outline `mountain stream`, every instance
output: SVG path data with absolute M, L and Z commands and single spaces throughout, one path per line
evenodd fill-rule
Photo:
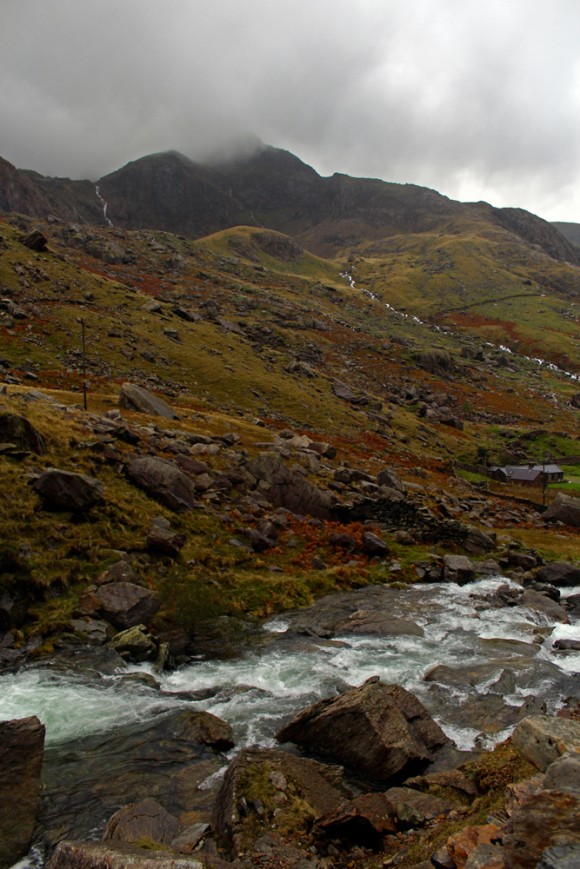
M 103 779 L 110 774 L 106 751 L 113 753 L 121 767 L 125 759 L 116 740 L 125 727 L 143 733 L 166 712 L 184 709 L 206 710 L 226 720 L 233 728 L 236 748 L 216 761 L 201 760 L 197 789 L 214 791 L 229 759 L 245 745 L 275 746 L 275 732 L 297 712 L 321 697 L 331 696 L 376 674 L 387 683 L 399 683 L 416 695 L 461 750 L 489 747 L 507 737 L 521 716 L 546 711 L 553 714 L 567 697 L 574 696 L 580 664 L 580 651 L 553 651 L 555 639 L 580 639 L 580 624 L 556 605 L 555 611 L 521 605 L 517 600 L 522 587 L 503 577 L 490 577 L 462 586 L 451 584 L 415 585 L 401 590 L 380 586 L 329 595 L 311 606 L 267 621 L 261 628 L 262 644 L 230 660 L 196 660 L 173 672 L 155 673 L 158 685 L 154 687 L 149 665 L 133 665 L 107 674 L 62 668 L 57 659 L 49 666 L 32 666 L 0 676 L 0 719 L 37 715 L 46 726 L 47 756 L 55 769 L 96 751 Z M 49 802 L 54 787 L 56 807 L 63 787 L 61 772 L 45 786 Z M 100 836 L 101 829 L 74 831 L 90 838 Z M 22 861 L 21 869 L 42 863 Z M 563 590 L 564 594 L 578 594 L 578 588 Z

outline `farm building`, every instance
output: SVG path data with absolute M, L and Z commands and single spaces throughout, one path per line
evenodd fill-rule
M 502 466 L 504 467 L 495 466 L 490 468 L 489 475 L 492 478 L 502 482 L 512 482 L 524 485 L 540 485 L 560 481 L 564 479 L 564 474 L 561 468 L 557 465 L 552 463 L 540 464 L 533 464 L 531 463 L 527 465 L 515 466 Z

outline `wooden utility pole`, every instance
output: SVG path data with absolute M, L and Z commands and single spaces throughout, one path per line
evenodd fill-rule
M 87 396 L 86 373 L 86 353 L 85 330 L 85 323 L 82 317 L 77 318 L 81 326 L 82 354 L 81 364 L 83 392 L 83 405 L 85 412 L 87 409 Z

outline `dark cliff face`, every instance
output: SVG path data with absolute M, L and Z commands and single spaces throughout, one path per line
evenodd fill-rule
M 552 224 L 560 234 L 564 236 L 569 242 L 577 248 L 580 249 L 580 224 L 571 222 L 552 222 Z
M 195 163 L 177 152 L 167 152 L 148 156 L 130 163 L 100 180 L 99 184 L 102 196 L 108 202 L 108 215 L 114 224 L 127 228 L 141 228 L 158 229 L 192 237 L 198 237 L 235 225 L 255 223 L 250 213 L 236 197 L 223 179 L 212 169 Z
M 46 217 L 50 210 L 50 203 L 34 183 L 25 173 L 20 171 L 6 160 L 0 158 L 0 211 L 21 213 L 35 217 Z
M 456 217 L 475 217 L 507 230 L 557 260 L 580 264 L 580 251 L 551 224 L 523 210 L 511 208 L 498 209 L 484 203 L 462 205 L 436 192 L 411 184 L 394 184 L 375 179 L 361 179 L 338 174 L 326 179 L 289 152 L 264 145 L 246 157 L 203 166 L 176 152 L 153 154 L 131 162 L 98 181 L 101 196 L 107 203 L 107 216 L 115 225 L 126 228 L 156 229 L 195 238 L 238 225 L 262 226 L 295 236 L 306 248 L 329 257 L 359 243 L 403 233 L 427 232 L 446 227 Z M 54 216 L 68 221 L 104 225 L 103 205 L 92 182 L 47 178 L 33 172 L 23 172 L 0 158 L 0 210 L 24 213 L 36 217 Z
M 550 223 L 522 209 L 514 208 L 493 209 L 495 221 L 505 228 L 514 232 L 527 241 L 540 247 L 553 258 L 560 261 L 565 261 L 575 264 L 580 264 L 580 254 L 568 240 Z

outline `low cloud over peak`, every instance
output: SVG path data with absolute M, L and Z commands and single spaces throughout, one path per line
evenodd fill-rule
M 580 39 L 580 18 L 575 0 L 489 0 L 441 0 L 437 2 L 316 0 L 273 3 L 269 0 L 212 0 L 211 5 L 175 0 L 167 5 L 155 0 L 39 0 L 3 0 L 0 57 L 2 76 L 0 154 L 17 165 L 52 175 L 97 178 L 144 154 L 174 149 L 203 162 L 255 146 L 255 137 L 291 151 L 325 175 L 338 172 L 426 185 L 453 197 L 523 207 L 550 219 L 580 220 L 580 64 L 577 49 Z

